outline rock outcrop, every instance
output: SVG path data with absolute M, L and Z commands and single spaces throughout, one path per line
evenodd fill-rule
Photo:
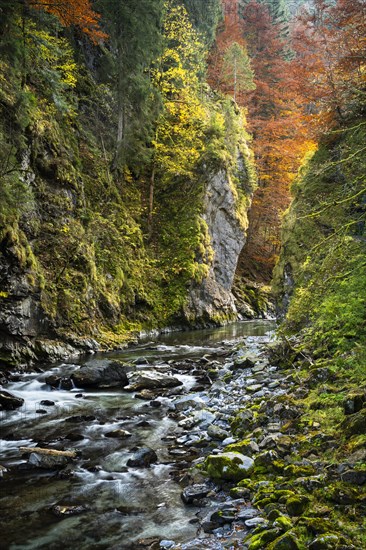
M 246 165 L 249 159 L 241 154 L 238 156 L 235 177 L 227 170 L 222 170 L 216 173 L 208 180 L 206 190 L 203 217 L 207 225 L 212 251 L 212 259 L 208 274 L 202 281 L 192 283 L 184 311 L 186 319 L 199 325 L 203 325 L 215 323 L 219 324 L 237 318 L 237 310 L 232 292 L 232 288 L 239 255 L 245 243 L 247 224 L 247 212 L 249 208 L 253 189 Z M 240 183 L 235 185 L 234 180 Z

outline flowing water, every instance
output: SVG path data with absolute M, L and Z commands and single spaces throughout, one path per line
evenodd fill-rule
M 236 323 L 220 328 L 197 331 L 171 333 L 140 341 L 139 345 L 123 351 L 95 355 L 80 361 L 55 365 L 42 372 L 21 375 L 18 381 L 9 383 L 5 390 L 25 399 L 24 407 L 15 411 L 1 412 L 0 450 L 0 464 L 8 470 L 0 481 L 0 549 L 23 549 L 132 549 L 136 547 L 136 541 L 156 536 L 181 542 L 193 539 L 197 531 L 196 508 L 185 506 L 181 499 L 182 486 L 178 482 L 182 462 L 175 460 L 171 452 L 171 441 L 177 430 L 177 421 L 173 412 L 166 407 L 152 407 L 149 401 L 139 399 L 136 394 L 119 389 L 82 390 L 75 388 L 69 390 L 53 389 L 44 381 L 51 373 L 67 377 L 82 364 L 100 365 L 112 360 L 122 360 L 134 364 L 136 369 L 168 372 L 180 361 L 193 367 L 204 357 L 217 357 L 247 337 L 249 347 L 275 326 L 266 320 Z M 80 453 L 79 459 L 60 471 L 31 468 L 18 448 L 35 446 L 59 449 L 73 449 Z M 137 448 L 146 446 L 156 450 L 159 462 L 147 468 L 128 468 L 127 461 Z M 197 384 L 197 378 L 187 369 L 181 371 L 174 369 L 174 376 L 181 379 L 183 392 L 198 392 L 205 400 L 205 393 Z M 83 513 L 57 516 L 54 506 L 78 506 Z M 107 433 L 116 429 L 126 429 L 133 435 L 127 439 L 106 437 Z M 40 405 L 44 399 L 54 402 L 53 406 Z

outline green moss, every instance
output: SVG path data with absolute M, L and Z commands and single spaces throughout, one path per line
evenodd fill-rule
M 278 537 L 279 531 L 276 529 L 269 529 L 254 536 L 249 539 L 249 546 L 248 550 L 259 550 L 263 548 Z
M 298 495 L 290 496 L 286 501 L 286 508 L 290 516 L 300 516 L 305 513 L 309 505 L 310 501 L 309 497 Z
M 242 455 L 239 453 L 232 452 L 228 453 L 224 453 L 216 455 L 210 455 L 205 459 L 204 467 L 208 475 L 214 479 L 235 481 L 239 481 L 249 476 L 253 469 L 253 461 L 249 458 Z
M 284 535 L 278 538 L 272 543 L 267 547 L 271 550 L 302 550 L 303 547 L 300 542 L 297 538 L 295 534 L 289 532 Z

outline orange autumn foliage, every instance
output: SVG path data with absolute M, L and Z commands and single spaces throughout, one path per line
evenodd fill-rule
M 100 29 L 99 24 L 100 15 L 93 10 L 91 5 L 90 0 L 28 0 L 29 5 L 35 9 L 41 9 L 57 17 L 63 26 L 68 27 L 73 25 L 77 26 L 80 30 L 88 36 L 93 43 L 96 43 L 100 40 L 107 38 L 107 34 Z

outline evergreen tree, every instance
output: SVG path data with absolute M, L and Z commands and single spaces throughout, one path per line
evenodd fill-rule
M 223 63 L 224 81 L 228 83 L 232 89 L 234 101 L 236 101 L 238 94 L 242 91 L 249 91 L 255 89 L 254 78 L 254 73 L 251 68 L 249 58 L 246 49 L 235 41 L 228 48 L 225 53 Z
M 215 38 L 216 30 L 219 21 L 222 14 L 221 0 L 184 0 L 184 4 L 192 22 L 198 31 L 203 35 L 205 43 L 210 46 L 213 42 Z
M 99 0 L 97 6 L 103 15 L 110 39 L 109 44 L 110 51 L 107 55 L 111 62 L 113 83 L 115 90 L 118 116 L 115 159 L 113 164 L 114 168 L 127 160 L 131 162 L 141 160 L 141 155 L 145 155 L 148 150 L 146 146 L 152 138 L 154 120 L 157 116 L 158 104 L 155 89 L 152 84 L 150 70 L 153 60 L 157 58 L 160 52 L 161 44 L 161 20 L 163 12 L 163 0 L 123 0 Z
M 290 18 L 290 14 L 287 2 L 287 0 L 258 0 L 258 2 L 267 6 L 269 10 L 272 19 L 275 24 L 280 27 L 283 36 L 288 33 L 288 23 Z M 240 0 L 240 9 L 241 15 L 250 1 L 250 0 Z

